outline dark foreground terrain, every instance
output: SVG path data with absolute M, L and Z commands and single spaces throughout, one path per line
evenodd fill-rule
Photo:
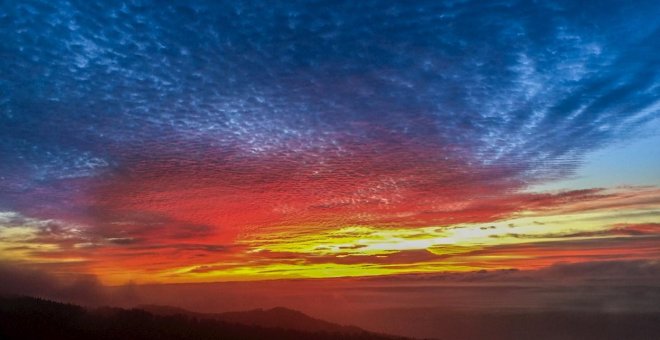
M 199 339 L 288 339 L 403 340 L 407 338 L 369 332 L 357 327 L 340 325 L 311 317 L 295 310 L 280 308 L 239 312 L 204 314 L 167 306 L 144 305 L 138 309 L 104 308 L 88 309 L 75 305 L 28 297 L 0 297 L 0 340 L 25 339 L 145 339 L 176 340 Z M 660 339 L 660 313 L 637 313 L 558 311 L 553 312 L 489 311 L 472 312 L 412 309 L 379 310 L 377 315 L 370 315 L 371 323 L 362 323 L 366 328 L 396 334 L 405 334 L 442 340 L 508 340 L 512 339 L 557 340 L 635 340 Z
M 327 331 L 301 331 L 302 325 L 296 329 L 289 329 L 243 324 L 214 319 L 209 319 L 182 314 L 170 315 L 157 315 L 141 309 L 132 309 L 106 308 L 89 310 L 80 306 L 27 297 L 0 298 L 0 340 L 19 339 L 143 339 L 177 340 L 232 339 L 305 339 L 390 340 L 403 338 L 377 334 L 364 331 L 354 327 L 344 327 L 337 325 L 333 329 L 330 323 L 325 324 Z M 283 310 L 273 310 L 274 316 Z M 308 317 L 300 320 L 316 320 Z M 289 314 L 293 311 L 283 311 Z

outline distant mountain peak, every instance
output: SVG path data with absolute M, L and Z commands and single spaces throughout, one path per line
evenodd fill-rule
M 222 338 L 251 340 L 264 339 L 307 339 L 330 340 L 335 339 L 358 340 L 386 340 L 403 338 L 368 332 L 355 327 L 346 327 L 310 317 L 301 312 L 283 307 L 248 311 L 213 314 L 194 313 L 177 307 L 152 305 L 145 305 L 140 308 L 128 309 L 109 307 L 89 310 L 79 306 L 26 297 L 12 298 L 0 298 L 0 339 L 38 339 L 42 338 L 59 339 L 98 339 L 102 340 L 121 339 L 201 340 Z
M 246 311 L 220 313 L 215 315 L 215 319 L 236 323 L 260 326 L 265 327 L 291 329 L 303 331 L 320 332 L 361 333 L 366 331 L 354 326 L 345 326 L 314 318 L 302 312 L 284 307 L 278 306 L 268 309 L 258 309 Z
M 278 306 L 270 308 L 260 308 L 244 311 L 237 311 L 218 313 L 200 313 L 194 312 L 178 307 L 158 305 L 143 305 L 136 307 L 157 315 L 184 315 L 196 317 L 202 319 L 212 319 L 231 323 L 272 328 L 279 328 L 310 332 L 332 332 L 356 334 L 361 333 L 365 333 L 366 331 L 355 326 L 345 326 L 312 317 L 300 311 L 282 306 Z

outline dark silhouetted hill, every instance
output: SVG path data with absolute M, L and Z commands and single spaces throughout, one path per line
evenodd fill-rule
M 139 309 L 104 308 L 95 310 L 88 310 L 80 306 L 27 297 L 0 297 L 0 339 L 6 340 L 19 339 L 79 339 L 122 340 L 141 339 L 178 340 L 233 339 L 249 340 L 254 339 L 310 339 L 381 340 L 404 339 L 357 330 L 352 332 L 342 332 L 334 331 L 335 327 L 343 327 L 311 318 L 301 313 L 281 308 L 264 311 L 254 311 L 242 313 L 229 313 L 227 319 L 236 318 L 232 322 L 214 319 L 201 318 L 180 313 L 173 315 L 158 315 Z M 270 324 L 279 326 L 301 322 L 313 322 L 310 326 L 295 325 L 296 329 L 272 328 L 246 324 L 268 324 L 264 319 L 272 316 L 278 320 Z M 248 320 L 249 315 L 258 319 L 254 322 Z M 311 331 L 301 331 L 306 328 Z
M 289 329 L 306 332 L 328 332 L 352 334 L 356 334 L 365 333 L 366 331 L 354 326 L 345 326 L 310 317 L 302 312 L 282 307 L 278 307 L 270 309 L 258 309 L 247 311 L 230 312 L 207 314 L 191 312 L 181 308 L 166 306 L 148 305 L 138 307 L 156 315 L 170 316 L 179 314 L 191 316 L 204 319 L 211 319 L 238 324 L 264 327 L 269 328 L 276 328 Z

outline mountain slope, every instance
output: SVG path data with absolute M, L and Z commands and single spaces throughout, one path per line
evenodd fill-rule
M 91 311 L 79 306 L 26 297 L 0 298 L 0 339 L 6 340 L 21 339 L 98 339 L 102 340 L 119 339 L 137 339 L 182 340 L 241 339 L 247 340 L 268 339 L 310 339 L 327 340 L 334 339 L 357 340 L 381 340 L 404 339 L 395 337 L 365 332 L 351 334 L 331 331 L 311 331 L 307 332 L 293 329 L 271 328 L 226 322 L 227 321 L 200 318 L 182 314 L 172 315 L 156 315 L 144 310 L 136 309 L 105 308 Z
M 176 307 L 152 305 L 146 305 L 138 307 L 156 315 L 187 315 L 205 319 L 212 319 L 231 323 L 256 326 L 270 328 L 276 328 L 289 329 L 307 332 L 331 332 L 351 334 L 357 334 L 367 332 L 355 326 L 345 326 L 314 318 L 298 311 L 282 307 L 277 307 L 270 309 L 257 309 L 248 311 L 244 311 L 206 314 L 192 312 Z

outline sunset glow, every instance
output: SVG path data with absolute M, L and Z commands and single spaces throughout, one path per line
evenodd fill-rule
M 87 284 L 109 304 L 164 303 L 183 290 L 181 303 L 207 310 L 284 305 L 323 314 L 325 301 L 334 301 L 331 318 L 352 317 L 346 310 L 370 313 L 380 307 L 396 315 L 401 310 L 458 306 L 572 311 L 584 307 L 566 282 L 580 282 L 594 302 L 588 308 L 615 313 L 643 310 L 660 290 L 660 205 L 660 6 L 658 1 L 318 1 L 144 1 L 106 2 L 29 0 L 3 2 L 0 6 L 0 269 L 0 296 L 6 291 L 87 303 L 93 294 L 74 300 Z M 399 334 L 438 335 L 413 325 Z M 211 282 L 227 289 L 227 297 L 210 289 Z M 491 290 L 462 292 L 478 285 L 492 285 Z M 55 289 L 25 283 L 56 282 Z M 438 287 L 452 286 L 461 292 L 447 294 Z M 506 300 L 496 290 L 510 284 Z M 213 294 L 220 302 L 206 305 Z

